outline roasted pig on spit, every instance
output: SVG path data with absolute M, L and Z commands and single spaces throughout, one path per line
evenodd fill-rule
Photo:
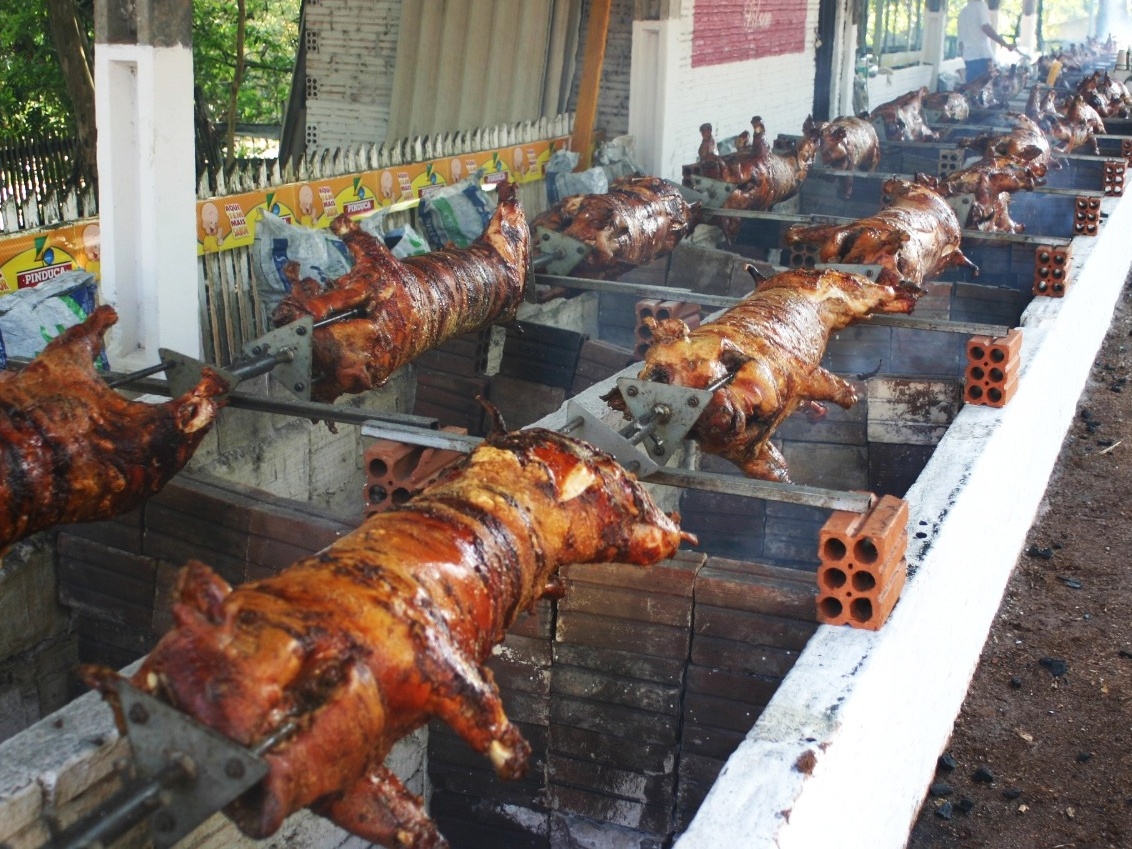
M 330 402 L 345 393 L 357 393 L 380 387 L 399 368 L 449 339 L 513 317 L 523 298 L 528 277 L 530 234 L 525 216 L 511 184 L 500 183 L 498 205 L 484 233 L 466 248 L 449 247 L 399 261 L 381 240 L 366 233 L 346 215 L 337 217 L 330 228 L 343 239 L 354 259 L 355 267 L 322 290 L 316 280 L 298 280 L 273 313 L 272 322 L 279 327 L 310 315 L 315 322 L 344 313 L 342 318 L 314 330 L 312 400 Z
M 841 225 L 795 225 L 786 232 L 785 241 L 792 246 L 807 243 L 819 245 L 819 260 L 824 263 L 878 264 L 883 267 L 879 280 L 890 285 L 909 283 L 919 286 L 950 266 L 977 267 L 960 251 L 961 228 L 954 212 L 941 196 L 928 187 L 894 177 L 883 184 L 883 193 L 891 201 L 875 215 Z
M 886 139 L 890 141 L 931 141 L 937 138 L 936 134 L 926 125 L 923 110 L 923 99 L 928 93 L 927 87 L 921 87 L 875 108 L 870 114 L 870 120 L 883 126 Z
M 186 464 L 212 424 L 228 387 L 214 371 L 205 369 L 199 384 L 181 397 L 159 404 L 130 401 L 106 385 L 96 372 L 92 361 L 102 351 L 104 334 L 118 320 L 114 308 L 105 305 L 95 309 L 85 321 L 59 334 L 25 369 L 0 373 L 0 478 L 5 508 L 0 517 L 0 550 L 33 533 L 61 523 L 99 520 L 127 512 L 161 489 Z
M 946 198 L 971 194 L 972 202 L 965 220 L 961 224 L 965 228 L 988 232 L 1021 233 L 1025 226 L 1010 219 L 1009 208 L 1011 194 L 1021 190 L 1031 190 L 1044 183 L 1045 166 L 1006 156 L 987 155 L 960 170 L 941 178 L 920 174 L 916 174 L 916 182 L 935 191 Z
M 870 122 L 862 118 L 850 116 L 842 116 L 829 121 L 810 125 L 820 134 L 820 153 L 823 163 L 828 167 L 840 170 L 874 171 L 880 162 L 880 146 L 876 130 Z M 809 133 L 809 126 L 803 129 Z
M 969 117 L 970 105 L 967 99 L 961 92 L 953 91 L 946 92 L 934 92 L 925 96 L 922 101 L 922 107 L 926 114 L 935 113 L 931 116 L 940 122 L 959 123 L 964 121 Z
M 996 133 L 987 133 L 965 141 L 963 145 L 985 157 L 1009 157 L 1043 170 L 1037 176 L 1045 176 L 1046 170 L 1060 167 L 1053 159 L 1049 142 L 1041 126 L 1027 115 L 1016 112 L 1009 112 L 1005 114 L 1013 126 L 1010 134 Z
M 530 747 L 505 714 L 498 689 L 484 663 L 513 621 L 543 596 L 562 592 L 555 573 L 564 563 L 617 561 L 648 566 L 674 554 L 682 539 L 691 539 L 612 458 L 583 443 L 552 431 L 535 429 L 491 435 L 450 478 L 429 488 L 397 510 L 371 516 L 358 529 L 274 577 L 232 588 L 203 563 L 190 563 L 180 574 L 173 625 L 130 681 L 242 745 L 251 747 L 291 723 L 298 727 L 291 737 L 266 753 L 268 775 L 227 809 L 239 827 L 254 838 L 273 834 L 289 814 L 307 806 L 364 839 L 392 847 L 442 847 L 447 845 L 420 803 L 382 763 L 396 741 L 435 716 L 447 722 L 506 779 L 524 775 Z M 100 667 L 85 667 L 82 675 L 114 704 L 116 672 Z
M 1132 98 L 1126 85 L 1113 77 L 1106 71 L 1102 74 L 1099 70 L 1081 81 L 1077 88 L 1076 93 L 1082 96 L 1086 102 L 1096 110 L 1102 118 L 1111 117 L 1126 118 L 1132 116 Z
M 690 433 L 704 451 L 720 455 L 736 464 L 750 477 L 789 483 L 789 476 L 783 457 L 770 440 L 779 425 L 800 406 L 823 412 L 819 402 L 830 401 L 849 408 L 858 398 L 853 386 L 820 366 L 830 335 L 874 313 L 908 313 L 916 301 L 910 287 L 873 282 L 863 275 L 833 270 L 799 269 L 780 273 L 758 284 L 756 291 L 716 320 L 690 331 L 681 319 L 648 320 L 654 339 L 638 377 L 657 382 L 702 389 L 730 380 L 716 391 Z M 624 399 L 616 389 L 604 398 L 616 409 L 626 410 Z
M 1099 153 L 1099 148 L 1095 135 L 1107 133 L 1101 114 L 1079 94 L 1071 96 L 1064 105 L 1063 111 L 1058 107 L 1056 90 L 1052 88 L 1042 89 L 1041 85 L 1034 85 L 1026 109 L 1026 115 L 1038 124 L 1055 143 L 1054 150 L 1059 153 L 1070 153 L 1081 147 L 1087 147 L 1094 155 Z
M 874 171 L 879 164 L 881 154 L 879 140 L 875 129 L 870 122 L 862 118 L 850 116 L 841 116 L 830 121 L 815 124 L 808 122 L 803 131 L 807 133 L 815 131 L 820 135 L 820 155 L 824 166 L 834 169 L 849 171 Z M 845 198 L 851 197 L 853 188 L 853 175 L 848 175 L 843 179 L 842 194 Z
M 658 177 L 618 177 L 610 186 L 608 193 L 577 195 L 566 198 L 532 220 L 530 229 L 536 234 L 540 228 L 562 234 L 591 247 L 592 251 L 570 271 L 575 276 L 602 279 L 615 278 L 634 268 L 666 255 L 695 228 L 699 215 L 699 205 L 688 203 L 674 184 Z
M 751 145 L 728 156 L 700 161 L 700 172 L 703 176 L 729 183 L 736 186 L 721 206 L 726 209 L 768 210 L 775 204 L 794 196 L 805 179 L 815 159 L 820 142 L 819 133 L 808 118 L 802 136 L 789 154 L 774 153 L 765 137 L 765 129 L 760 116 L 751 119 L 754 130 Z M 741 222 L 738 217 L 721 217 L 719 226 L 729 241 L 733 242 L 738 234 Z

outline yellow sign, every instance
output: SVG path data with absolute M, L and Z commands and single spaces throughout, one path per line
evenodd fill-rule
M 0 241 L 0 295 L 35 286 L 71 270 L 83 269 L 98 277 L 100 272 L 100 232 L 97 220 L 89 219 L 49 230 L 15 234 Z

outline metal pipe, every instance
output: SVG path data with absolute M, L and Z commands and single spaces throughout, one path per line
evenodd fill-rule
M 702 471 L 686 471 L 663 468 L 641 480 L 648 483 L 767 499 L 824 508 L 866 513 L 871 505 L 871 494 L 778 483 Z M 362 433 L 366 436 L 467 453 L 482 442 L 482 438 L 468 435 L 430 432 L 394 425 L 374 423 L 363 426 Z

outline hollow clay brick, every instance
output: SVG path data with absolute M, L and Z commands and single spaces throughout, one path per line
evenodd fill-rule
M 1103 166 L 1102 189 L 1106 196 L 1123 196 L 1124 188 L 1125 170 L 1128 164 L 1127 160 L 1122 159 L 1106 160 Z
M 1071 256 L 1070 245 L 1040 245 L 1035 248 L 1035 268 L 1033 286 L 1033 293 L 1040 296 L 1063 297 L 1070 285 L 1069 267 Z
M 1095 196 L 1079 196 L 1075 199 L 1073 215 L 1073 228 L 1075 233 L 1088 236 L 1097 236 L 1100 231 L 1100 198 Z
M 819 622 L 875 629 L 881 626 L 894 605 L 906 578 L 908 503 L 889 494 L 879 499 L 866 515 L 837 510 L 819 533 L 819 552 L 817 618 Z

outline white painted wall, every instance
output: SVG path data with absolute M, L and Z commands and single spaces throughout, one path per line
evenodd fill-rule
M 630 86 L 629 131 L 638 139 L 637 146 L 641 166 L 647 173 L 679 181 L 683 165 L 695 162 L 700 141 L 699 126 L 706 121 L 713 124 L 717 137 L 732 136 L 750 128 L 750 117 L 761 114 L 771 138 L 779 133 L 798 133 L 812 106 L 814 82 L 814 42 L 818 16 L 818 0 L 805 0 L 807 11 L 805 46 L 803 52 L 734 63 L 692 68 L 693 1 L 683 0 L 676 15 L 659 21 L 638 21 L 634 23 L 633 58 Z M 636 58 L 651 50 L 660 57 L 657 70 L 646 69 Z M 655 43 L 650 46 L 642 43 L 645 39 Z
M 199 358 L 201 353 L 200 295 L 197 268 L 192 56 L 190 46 L 156 47 L 152 45 L 99 43 L 95 59 L 95 77 L 101 229 L 102 234 L 101 287 L 104 300 L 119 309 L 119 323 L 110 334 L 109 354 L 116 368 L 124 370 L 157 363 L 159 346 Z

